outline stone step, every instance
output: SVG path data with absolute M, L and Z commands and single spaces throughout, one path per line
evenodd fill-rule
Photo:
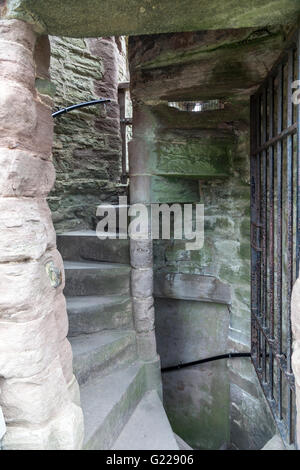
M 129 239 L 115 239 L 109 238 L 101 241 L 97 236 L 95 231 L 77 231 L 64 233 L 57 236 L 57 246 L 64 260 L 69 261 L 81 261 L 85 260 L 98 261 L 104 261 L 125 264 L 129 264 L 130 260 L 129 249 Z
M 120 331 L 115 330 L 113 331 L 107 331 L 85 335 L 78 336 L 69 338 L 72 347 L 73 355 L 73 365 L 74 373 L 80 385 L 99 374 L 109 373 L 113 368 L 122 364 L 126 364 L 136 359 L 136 336 L 134 331 L 130 330 Z
M 112 329 L 133 328 L 132 311 L 131 298 L 128 296 L 114 295 L 116 296 L 76 296 L 67 298 L 67 309 L 69 321 L 69 336 L 77 336 L 83 334 L 98 332 L 104 330 Z
M 113 445 L 112 450 L 178 450 L 179 448 L 170 425 L 161 401 L 156 391 L 152 390 L 145 394 L 122 431 Z
M 105 296 L 116 295 L 130 295 L 130 266 L 115 263 L 85 262 L 67 261 L 63 264 L 65 268 L 66 284 L 64 291 L 65 296 L 69 297 L 78 296 L 94 296 L 101 295 Z
M 144 393 L 145 375 L 144 368 L 139 362 L 119 370 L 115 370 L 107 376 L 94 379 L 81 387 L 81 404 L 83 409 L 85 425 L 85 433 L 84 448 L 92 450 L 104 450 L 110 449 L 134 410 Z

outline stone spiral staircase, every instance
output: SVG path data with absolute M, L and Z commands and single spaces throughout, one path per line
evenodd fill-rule
M 57 244 L 64 260 L 66 280 L 65 292 L 69 321 L 69 339 L 72 345 L 74 372 L 80 385 L 81 399 L 85 423 L 85 449 L 146 450 L 177 450 L 178 446 L 164 410 L 160 397 L 160 383 L 150 383 L 146 376 L 146 365 L 138 359 L 136 349 L 136 338 L 133 322 L 130 293 L 129 241 L 120 239 L 99 240 L 94 231 L 67 232 L 58 236 Z

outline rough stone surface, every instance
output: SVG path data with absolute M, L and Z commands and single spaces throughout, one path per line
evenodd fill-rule
M 231 289 L 229 285 L 219 281 L 219 279 L 212 276 L 206 276 L 189 273 L 169 273 L 157 271 L 155 274 L 154 293 L 155 297 L 168 298 L 173 298 L 181 300 L 190 300 L 212 302 L 216 302 L 229 305 L 231 302 Z
M 124 367 L 135 360 L 136 356 L 136 352 L 135 335 L 134 331 L 109 331 L 78 336 L 71 339 L 74 358 L 73 360 L 74 372 L 80 386 L 94 377 L 101 377 L 102 374 L 106 374 L 116 367 Z
M 49 209 L 44 198 L 53 184 L 54 176 L 51 160 L 52 137 L 51 100 L 44 99 L 35 86 L 35 71 L 39 69 L 39 58 L 34 56 L 35 35 L 31 27 L 19 21 L 0 21 L 0 48 L 1 76 L 0 99 L 1 105 L 0 146 L 1 150 L 0 195 L 1 219 L 0 242 L 1 249 L 0 266 L 0 342 L 0 402 L 8 428 L 3 440 L 3 449 L 81 449 L 83 438 L 83 416 L 78 400 L 68 387 L 74 379 L 72 369 L 72 353 L 67 338 L 67 320 L 66 307 L 62 292 L 64 281 L 62 260 L 56 249 L 55 234 Z M 3 44 L 7 41 L 7 56 L 3 55 Z
M 137 335 L 137 349 L 140 360 L 147 362 L 151 362 L 155 360 L 157 358 L 157 354 L 156 339 L 155 331 L 153 328 L 152 330 L 148 330 L 145 332 L 139 332 Z
M 0 262 L 17 262 L 31 260 L 38 260 L 44 254 L 47 249 L 51 249 L 55 247 L 56 236 L 53 227 L 49 207 L 44 199 L 30 198 L 19 198 L 11 197 L 9 198 L 0 198 L 0 242 L 2 250 L 0 257 Z
M 300 403 L 300 313 L 300 279 L 298 278 L 295 283 L 293 287 L 291 305 L 291 312 L 293 335 L 294 340 L 293 344 L 292 367 L 295 376 L 296 394 L 296 403 L 297 409 L 299 409 Z M 298 447 L 300 442 L 299 438 L 300 420 L 299 413 L 297 413 L 297 439 Z
M 194 449 L 218 449 L 222 446 L 228 447 L 230 435 L 228 415 L 230 410 L 230 394 L 227 365 L 226 360 L 183 369 L 182 370 L 163 373 L 164 402 L 173 430 L 178 434 Z M 170 299 L 155 299 L 155 312 L 157 344 L 163 367 L 175 366 L 180 363 L 185 363 L 224 353 L 227 349 L 227 340 L 229 324 L 229 313 L 226 305 Z
M 115 329 L 132 328 L 132 313 L 131 298 L 127 296 L 114 295 L 116 296 L 92 296 L 69 297 L 67 300 L 67 307 L 70 326 L 69 327 L 69 336 L 76 336 L 80 334 L 84 334 L 111 329 Z
M 257 400 L 245 390 L 245 387 L 242 388 L 231 382 L 231 448 L 236 449 L 260 450 L 262 447 L 276 431 L 274 423 L 270 417 L 270 412 L 267 404 L 262 395 Z
M 229 329 L 219 333 L 228 339 L 228 351 L 250 351 L 250 227 L 249 126 L 249 96 L 267 74 L 284 45 L 284 28 L 276 27 L 205 31 L 182 34 L 177 33 L 154 36 L 131 36 L 129 40 L 129 59 L 131 71 L 134 130 L 130 153 L 131 160 L 135 152 L 139 152 L 145 163 L 132 162 L 131 169 L 132 173 L 146 175 L 151 181 L 150 201 L 167 202 L 198 202 L 204 204 L 204 247 L 200 250 L 186 250 L 185 240 L 159 240 L 154 242 L 154 263 L 157 279 L 156 293 L 160 296 L 169 296 L 176 299 L 186 298 L 187 286 L 191 286 L 189 297 L 201 290 L 201 283 L 194 289 L 191 279 L 195 275 L 229 286 L 231 296 L 222 294 L 229 308 Z M 229 417 L 223 414 L 222 426 L 231 434 L 225 442 L 235 448 L 246 449 L 249 443 L 259 450 L 274 433 L 271 416 L 251 365 L 246 367 L 243 359 L 228 362 L 223 382 L 231 396 L 230 423 L 225 421 Z M 222 109 L 197 113 L 178 110 L 167 105 L 169 101 L 191 100 L 201 102 L 218 99 L 222 104 Z M 200 449 L 217 443 L 210 443 L 196 426 L 189 437 Z M 220 301 L 213 287 L 205 290 L 206 298 L 199 296 L 198 300 Z M 181 405 L 187 415 L 193 408 L 189 393 L 184 394 Z M 165 390 L 165 399 L 175 403 L 175 383 Z M 169 416 L 172 422 L 178 417 L 176 432 L 180 435 L 181 408 Z M 235 413 L 243 407 L 244 413 L 249 419 L 236 418 Z M 218 388 L 211 387 L 209 395 L 212 401 L 218 394 Z M 261 422 L 264 432 L 256 434 L 255 429 Z M 176 317 L 173 327 L 176 331 L 176 322 L 182 327 L 181 317 Z M 159 338 L 161 325 L 156 317 L 156 330 Z M 205 384 L 199 380 L 199 388 L 204 394 Z M 220 341 L 212 332 L 215 344 Z M 168 302 L 164 298 L 155 301 Z M 204 308 L 201 302 L 197 308 Z M 202 316 L 196 319 L 201 323 Z M 190 282 L 185 276 L 191 276 Z
M 96 232 L 92 231 L 65 232 L 57 237 L 57 246 L 65 261 L 81 261 L 85 260 L 96 261 L 113 262 L 125 264 L 129 264 L 129 239 L 113 239 L 109 238 L 102 240 L 98 239 Z
M 55 134 L 53 150 L 54 163 L 57 175 L 55 186 L 49 197 L 49 201 L 55 226 L 59 232 L 80 229 L 95 229 L 97 224 L 96 211 L 98 205 L 104 202 L 117 203 L 118 197 L 126 193 L 126 187 L 120 183 L 121 167 L 121 146 L 118 98 L 119 62 L 120 51 L 114 38 L 74 39 L 51 37 L 51 78 L 56 87 L 54 99 L 56 110 L 61 108 L 81 102 L 99 98 L 109 98 L 113 101 L 106 105 L 99 105 L 81 109 L 55 119 Z
M 160 399 L 156 391 L 146 393 L 136 408 L 133 414 L 114 444 L 113 449 L 118 450 L 178 450 L 178 446 L 174 436 L 169 422 L 167 418 Z
M 131 273 L 131 292 L 133 297 L 140 297 L 138 298 L 148 297 L 152 296 L 153 290 L 153 271 L 151 268 L 139 269 L 132 268 Z
M 76 279 L 72 279 L 73 296 L 67 298 L 70 327 L 69 333 L 74 357 L 73 361 L 74 371 L 80 384 L 82 403 L 85 420 L 85 441 L 84 448 L 101 450 L 111 448 L 145 393 L 149 390 L 156 391 L 161 398 L 161 385 L 160 362 L 156 353 L 155 335 L 153 329 L 153 298 L 149 298 L 149 304 L 145 305 L 145 298 L 132 298 L 140 304 L 140 311 L 136 312 L 135 319 L 140 321 L 141 333 L 138 343 L 139 358 L 137 357 L 136 332 L 132 320 L 131 299 L 128 292 L 127 296 L 118 295 L 121 287 L 120 276 L 129 280 L 131 267 L 114 263 L 84 262 L 82 256 L 90 257 L 94 247 L 94 259 L 105 253 L 102 244 L 90 230 L 61 235 L 63 254 L 69 259 L 66 261 L 67 287 L 69 282 L 68 273 L 70 269 L 82 272 Z M 106 284 L 96 281 L 92 287 L 98 289 L 97 296 L 88 296 L 92 284 L 91 273 L 101 270 L 102 281 L 107 277 Z M 152 436 L 140 434 L 144 431 L 143 423 L 139 423 L 137 431 L 141 436 L 146 449 L 152 442 Z M 78 388 L 72 380 L 68 388 L 74 402 L 78 404 Z M 131 443 L 132 434 L 129 428 L 125 433 L 126 442 Z M 111 296 L 105 296 L 105 288 L 116 289 Z M 84 241 L 92 244 L 88 250 L 83 250 Z M 165 416 L 161 404 L 159 415 Z M 68 242 L 75 245 L 68 248 Z M 115 254 L 112 248 L 109 255 Z M 79 258 L 80 262 L 71 261 Z M 149 325 L 148 317 L 152 320 Z M 127 240 L 113 240 L 117 242 Z
M 30 427 L 22 424 L 14 426 L 8 426 L 6 435 L 3 441 L 3 450 L 81 450 L 83 442 L 83 418 L 81 408 L 73 403 L 70 403 L 52 418 L 53 419 L 42 427 Z
M 68 296 L 72 296 L 79 295 L 83 296 L 106 295 L 129 295 L 130 291 L 130 267 L 125 265 L 114 263 L 78 262 L 66 262 L 65 265 L 66 279 L 67 281 L 64 293 Z
M 84 448 L 88 450 L 99 450 L 110 449 L 120 432 L 143 395 L 145 390 L 145 368 L 142 364 L 138 363 L 118 370 L 113 373 L 93 380 L 82 387 L 82 403 L 85 415 L 86 431 Z
M 133 297 L 133 308 L 135 328 L 138 333 L 145 333 L 154 329 L 154 301 L 152 296 L 148 297 L 138 298 Z
M 143 34 L 179 31 L 197 31 L 203 29 L 241 28 L 250 26 L 257 27 L 274 24 L 286 23 L 293 21 L 299 10 L 298 0 L 254 0 L 250 3 L 245 0 L 232 0 L 229 6 L 221 0 L 213 0 L 210 4 L 200 3 L 196 0 L 167 0 L 163 2 L 142 0 L 138 2 L 131 0 L 124 5 L 122 0 L 115 1 L 113 7 L 111 1 L 105 0 L 100 3 L 96 0 L 87 0 L 84 4 L 79 0 L 66 0 L 62 3 L 58 0 L 52 0 L 50 9 L 47 0 L 9 0 L 7 9 L 2 12 L 9 17 L 25 19 L 36 25 L 37 30 L 42 29 L 50 34 L 65 35 L 76 37 L 107 35 L 122 35 Z M 122 15 L 116 14 L 122 11 Z
M 2 196 L 17 197 L 21 196 L 28 197 L 45 197 L 53 187 L 55 179 L 55 170 L 52 162 L 38 157 L 33 153 L 15 149 L 0 148 L 0 193 Z
M 153 253 L 152 240 L 138 240 L 130 239 L 130 254 L 131 266 L 134 268 L 140 268 L 144 269 L 151 268 L 153 264 Z

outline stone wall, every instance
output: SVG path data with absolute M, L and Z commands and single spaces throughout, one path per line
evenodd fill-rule
M 164 405 L 174 431 L 182 437 L 192 448 L 202 450 L 213 449 L 217 450 L 227 448 L 230 437 L 229 415 L 230 411 L 230 394 L 227 365 L 225 360 L 213 362 L 163 373 L 162 377 L 164 390 Z M 201 359 L 224 353 L 227 349 L 229 320 L 228 307 L 224 304 L 165 298 L 156 298 L 155 302 L 157 341 L 157 346 L 161 359 L 162 367 L 168 367 Z
M 182 342 L 200 358 L 188 355 L 188 360 L 201 359 L 201 348 L 195 346 L 198 341 L 208 342 L 200 332 L 196 339 L 193 334 L 202 326 L 203 333 L 209 329 L 208 312 L 219 321 L 229 321 L 229 329 L 224 328 L 219 337 L 216 328 L 212 328 L 213 345 L 208 355 L 220 354 L 218 346 L 222 344 L 223 352 L 250 352 L 250 197 L 249 174 L 249 98 L 251 93 L 262 80 L 276 59 L 284 41 L 280 28 L 257 30 L 246 29 L 135 37 L 130 37 L 129 48 L 134 116 L 134 121 L 142 120 L 139 133 L 134 138 L 131 148 L 132 156 L 131 185 L 135 185 L 135 174 L 144 173 L 144 185 L 150 188 L 151 202 L 163 202 L 174 203 L 199 202 L 205 205 L 205 241 L 202 250 L 186 250 L 184 240 L 156 241 L 154 245 L 154 260 L 156 273 L 169 273 L 170 279 L 176 272 L 215 278 L 231 287 L 231 302 L 227 301 L 228 308 L 220 307 L 213 298 L 208 299 L 212 304 L 209 310 L 203 301 L 187 303 L 179 298 L 174 301 L 156 299 L 156 328 L 158 348 L 163 363 L 167 360 L 186 361 L 184 353 L 180 359 L 174 350 Z M 228 381 L 224 382 L 224 391 L 229 387 L 231 408 L 227 415 L 219 413 L 220 421 L 216 422 L 214 411 L 220 409 L 219 397 L 208 377 L 217 383 L 220 365 L 208 365 L 202 375 L 199 368 L 164 375 L 165 404 L 176 433 L 198 448 L 225 446 L 236 449 L 259 449 L 274 435 L 274 425 L 250 360 L 243 358 L 228 361 Z M 218 99 L 223 105 L 219 109 L 196 113 L 176 109 L 167 103 L 183 100 L 205 101 Z M 191 424 L 195 415 L 206 423 L 205 435 Z M 197 398 L 206 393 L 206 417 Z M 180 401 L 180 406 L 190 418 L 190 427 L 176 403 L 176 396 Z M 182 285 L 175 279 L 173 289 L 183 291 Z M 173 337 L 183 327 L 184 335 Z M 147 163 L 142 162 L 142 156 L 147 159 Z
M 121 166 L 121 144 L 118 99 L 118 83 L 128 76 L 126 58 L 126 43 L 124 38 L 106 38 L 80 39 L 51 37 L 51 79 L 56 88 L 54 99 L 55 110 L 84 101 L 100 98 L 110 98 L 112 103 L 85 108 L 56 118 L 55 122 L 53 156 L 56 173 L 56 182 L 49 199 L 56 231 L 62 231 L 80 229 L 96 229 L 96 206 L 102 202 L 117 203 L 119 195 L 126 194 L 126 186 L 120 184 Z
M 185 247 L 186 240 L 156 241 L 154 252 L 156 273 L 162 272 L 198 274 L 215 277 L 230 287 L 231 299 L 226 308 L 214 303 L 209 307 L 219 314 L 214 321 L 223 323 L 223 329 L 217 330 L 217 322 L 210 331 L 214 340 L 212 347 L 208 347 L 207 336 L 212 314 L 205 303 L 199 302 L 176 301 L 175 316 L 173 306 L 166 301 L 156 300 L 156 323 L 158 339 L 158 350 L 165 365 L 166 343 L 175 351 L 182 340 L 186 346 L 191 342 L 180 358 L 170 352 L 166 355 L 174 358 L 173 364 L 191 361 L 228 352 L 250 352 L 251 321 L 250 308 L 250 201 L 248 131 L 231 135 L 231 147 L 226 153 L 222 143 L 217 147 L 216 139 L 212 149 L 217 155 L 216 148 L 222 149 L 229 159 L 223 158 L 223 171 L 229 175 L 225 178 L 212 178 L 199 181 L 199 195 L 198 202 L 204 204 L 205 229 L 205 239 L 203 249 L 188 251 Z M 204 366 L 205 374 L 199 365 L 194 371 L 190 369 L 164 376 L 166 409 L 170 411 L 170 417 L 176 432 L 189 442 L 192 447 L 203 448 L 209 444 L 213 448 L 219 448 L 224 444 L 239 449 L 259 449 L 265 444 L 266 436 L 271 437 L 274 430 L 272 420 L 253 368 L 249 358 L 228 360 L 228 371 L 221 373 L 221 364 Z M 196 396 L 203 394 L 203 388 L 214 403 L 203 407 L 198 401 L 198 414 L 199 430 L 194 423 L 191 436 L 188 431 L 188 423 L 181 429 L 189 414 L 196 414 L 194 409 Z M 184 337 L 177 336 L 176 349 L 170 341 L 177 324 L 185 330 Z M 177 408 L 174 401 L 183 394 L 185 403 Z M 231 410 L 227 410 L 231 418 L 227 429 L 225 411 L 230 402 Z M 188 168 L 189 153 L 185 152 L 182 167 Z M 166 327 L 172 318 L 174 322 L 167 335 Z M 201 350 L 201 340 L 207 347 L 205 355 Z M 208 379 L 212 373 L 215 379 L 210 387 Z M 210 430 L 200 425 L 201 421 L 205 423 L 209 422 Z M 180 410 L 187 408 L 180 422 Z M 210 414 L 209 418 L 202 416 L 203 409 Z M 230 399 L 225 396 L 230 385 Z M 199 331 L 198 337 L 193 336 L 195 331 Z M 219 422 L 213 421 L 219 415 Z M 226 319 L 230 324 L 225 327 Z M 187 309 L 190 314 L 187 321 Z M 228 442 L 224 441 L 224 437 L 228 437 Z M 191 349 L 195 354 L 188 354 Z M 221 388 L 223 393 L 217 395 Z
M 48 67 L 50 60 L 48 36 L 37 36 L 32 27 L 23 21 L 0 19 L 0 156 L 1 163 L 0 180 L 0 204 L 1 208 L 0 255 L 0 402 L 7 428 L 3 441 L 3 449 L 50 449 L 80 449 L 83 441 L 83 416 L 80 404 L 78 384 L 73 374 L 71 347 L 67 339 L 68 322 L 64 294 L 64 272 L 62 259 L 56 248 L 56 236 L 46 198 L 54 182 L 55 173 L 52 160 L 53 121 L 51 117 L 52 101 L 45 91 L 49 85 Z

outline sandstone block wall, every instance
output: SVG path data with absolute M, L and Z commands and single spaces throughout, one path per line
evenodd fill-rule
M 78 387 L 72 371 L 72 354 L 70 345 L 67 339 L 68 322 L 64 297 L 62 293 L 64 285 L 63 262 L 56 248 L 56 237 L 46 197 L 54 182 L 54 170 L 52 160 L 53 123 L 51 117 L 52 101 L 47 94 L 40 93 L 36 86 L 41 81 L 48 83 L 47 67 L 50 59 L 48 37 L 36 37 L 31 26 L 20 20 L 0 20 L 0 208 L 1 217 L 0 242 L 0 403 L 7 427 L 3 442 L 3 449 L 76 449 L 81 447 L 83 438 L 83 417 L 79 402 Z
M 96 214 L 97 205 L 102 202 L 117 203 L 119 195 L 125 195 L 128 188 L 120 183 L 121 167 L 121 150 L 120 121 L 118 101 L 118 82 L 127 80 L 126 44 L 124 38 L 99 38 L 83 39 L 51 37 L 51 79 L 56 88 L 54 96 L 54 104 L 57 109 L 81 102 L 99 98 L 109 98 L 113 101 L 109 104 L 86 108 L 65 115 L 55 119 L 53 156 L 56 173 L 56 183 L 49 197 L 49 202 L 56 230 L 60 232 L 77 229 L 95 229 L 97 223 Z

